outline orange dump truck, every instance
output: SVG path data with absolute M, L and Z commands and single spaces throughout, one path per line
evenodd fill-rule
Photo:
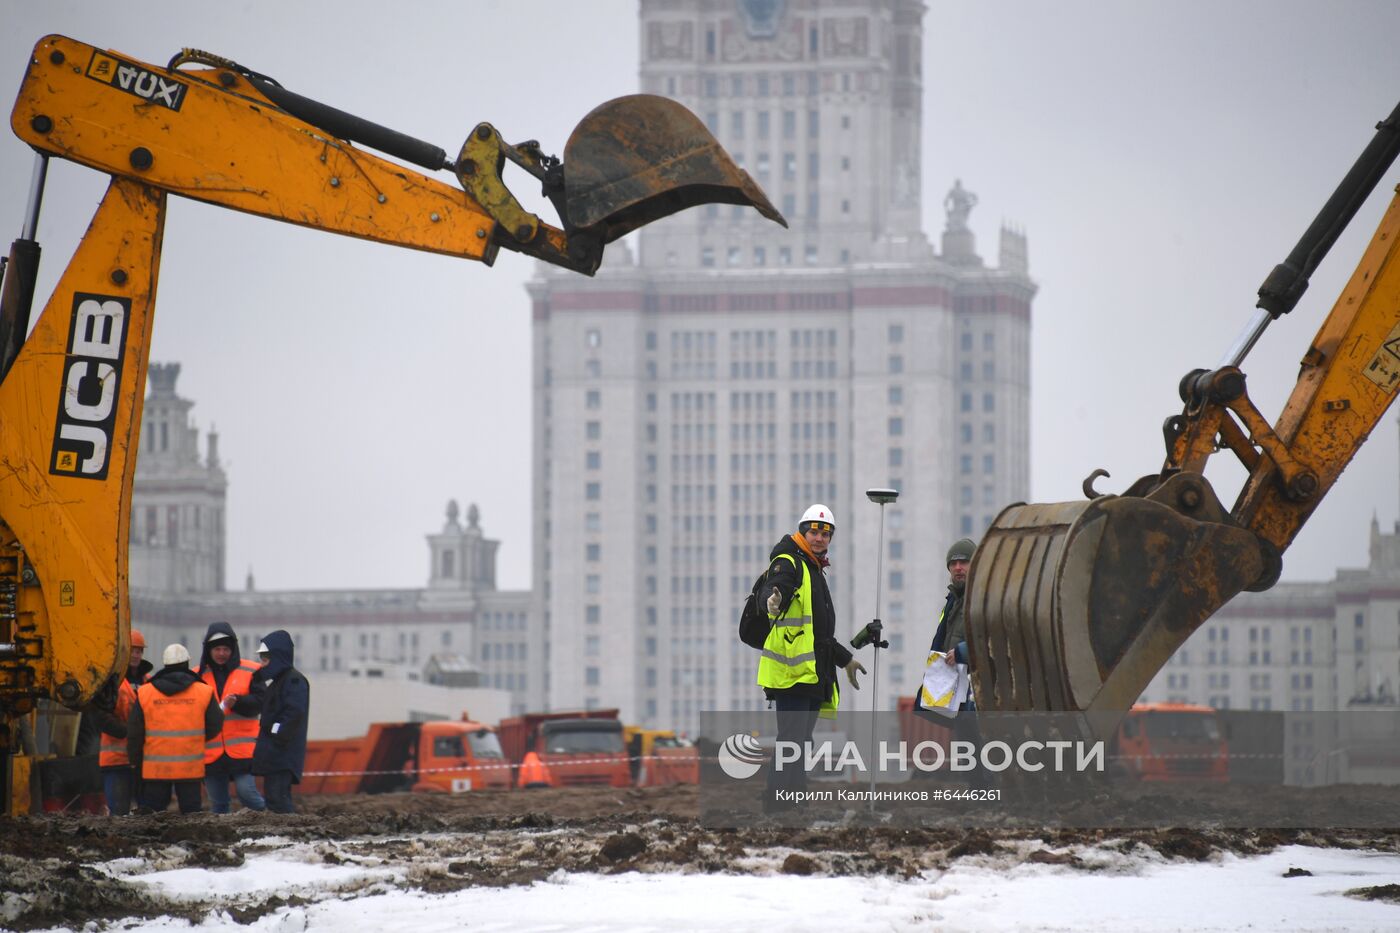
M 632 782 L 628 756 L 623 739 L 623 728 L 616 709 L 531 713 L 502 720 L 497 729 L 501 745 L 508 760 L 520 767 L 533 752 L 534 758 L 524 770 L 531 773 L 529 781 L 523 773 L 520 785 L 545 784 L 552 786 L 589 785 L 631 786 Z M 535 776 L 542 769 L 543 775 Z
M 1143 781 L 1227 781 L 1229 777 L 1229 751 L 1216 711 L 1208 706 L 1166 703 L 1136 705 L 1131 708 L 1119 725 L 1112 744 L 1111 763 L 1117 773 Z
M 510 788 L 512 783 L 512 770 L 493 728 L 464 717 L 457 721 L 374 723 L 365 736 L 340 740 L 308 740 L 305 768 L 298 792 L 305 794 L 343 794 L 404 792 L 456 793 L 485 788 Z

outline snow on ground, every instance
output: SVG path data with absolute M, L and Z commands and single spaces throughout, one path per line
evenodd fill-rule
M 227 869 L 144 871 L 127 860 L 106 866 L 113 875 L 147 884 L 169 898 L 216 898 L 233 905 L 245 896 L 294 895 L 320 901 L 304 906 L 281 907 L 242 927 L 226 913 L 211 913 L 195 930 L 238 929 L 284 933 L 312 930 L 415 931 L 633 931 L 720 930 L 811 931 L 815 924 L 845 932 L 917 930 L 1233 931 L 1238 930 L 1400 930 L 1400 906 L 1344 896 L 1345 890 L 1400 882 L 1400 854 L 1290 846 L 1256 858 L 1225 855 L 1201 863 L 1164 860 L 1158 855 L 1129 855 L 1103 848 L 1075 848 L 1083 867 L 1008 862 L 997 856 L 962 858 L 945 871 L 931 871 L 913 879 L 782 875 L 773 870 L 782 858 L 755 864 L 756 874 L 557 874 L 544 883 L 506 888 L 471 888 L 442 896 L 395 888 L 400 878 L 389 865 L 318 865 L 307 846 L 251 855 L 242 866 Z M 192 928 L 180 919 L 116 923 L 121 930 L 179 930 Z M 1312 872 L 1311 876 L 1282 877 L 1295 866 Z

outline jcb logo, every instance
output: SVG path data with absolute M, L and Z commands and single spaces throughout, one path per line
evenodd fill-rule
M 82 293 L 75 293 L 51 460 L 50 473 L 101 480 L 107 476 L 121 377 L 130 300 L 124 298 Z
M 180 110 L 186 89 L 186 84 L 100 52 L 95 52 L 87 70 L 87 76 L 103 83 L 111 85 L 133 95 L 176 111 Z

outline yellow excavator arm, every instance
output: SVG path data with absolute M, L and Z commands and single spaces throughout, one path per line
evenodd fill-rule
M 974 689 L 979 711 L 1127 711 L 1168 659 L 1207 618 L 1242 590 L 1266 590 L 1278 580 L 1285 551 L 1396 397 L 1400 367 L 1400 196 L 1393 200 L 1353 276 L 1303 357 L 1298 383 L 1278 420 L 1271 425 L 1250 401 L 1240 364 L 1267 325 L 1296 306 L 1317 264 L 1400 153 L 1400 110 L 1397 105 L 1288 258 L 1264 280 L 1256 313 L 1218 368 L 1188 372 L 1179 387 L 1185 408 L 1163 424 L 1167 454 L 1162 470 L 1139 480 L 1121 495 L 1099 495 L 1092 486 L 1101 469 L 1084 481 L 1085 502 L 1009 506 L 997 517 L 974 556 L 967 585 L 967 620 Z M 1233 508 L 1226 510 L 1203 474 L 1208 457 L 1222 448 L 1234 452 L 1249 474 Z
M 38 152 L 25 232 L 12 248 L 0 293 L 0 763 L 19 752 L 14 723 L 44 697 L 79 708 L 125 665 L 128 652 L 127 558 L 130 506 L 167 198 L 173 194 L 321 230 L 490 263 L 502 246 L 590 276 L 599 267 L 605 245 L 640 226 L 689 206 L 713 202 L 749 205 L 784 226 L 786 222 L 692 113 L 673 101 L 644 94 L 620 98 L 596 108 L 574 129 L 561 160 L 545 154 L 535 141 L 510 146 L 488 122 L 476 125 L 455 157 L 430 144 L 289 91 L 269 77 L 205 52 L 184 49 L 163 69 L 55 34 L 36 44 L 12 114 L 11 129 Z M 109 173 L 113 178 L 85 236 L 31 332 L 28 321 L 39 249 L 34 240 L 48 157 L 57 156 Z M 537 179 L 560 218 L 556 227 L 523 208 L 501 179 L 507 159 Z M 455 185 L 378 154 L 455 175 Z M 22 799 L 22 789 L 10 786 L 10 803 Z

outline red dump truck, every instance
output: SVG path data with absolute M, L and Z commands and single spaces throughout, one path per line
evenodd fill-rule
M 495 731 L 488 726 L 464 717 L 456 721 L 373 723 L 366 735 L 349 739 L 308 741 L 305 768 L 298 792 L 304 794 L 340 794 L 404 792 L 455 793 L 486 788 L 510 788 L 512 784 L 512 764 L 505 756 Z
M 508 760 L 519 767 L 532 752 L 543 767 L 545 780 L 527 783 L 546 783 L 552 786 L 590 785 L 629 786 L 633 783 L 623 736 L 623 728 L 616 709 L 530 713 L 502 720 L 497 731 L 501 746 Z M 522 787 L 528 782 L 521 778 Z M 531 762 L 530 770 L 536 770 Z

